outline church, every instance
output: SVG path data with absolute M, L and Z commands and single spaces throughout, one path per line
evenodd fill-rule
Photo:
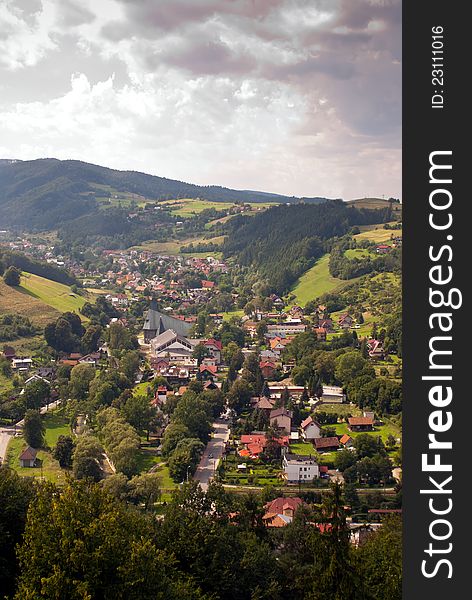
M 158 311 L 156 300 L 151 300 L 150 307 L 147 312 L 143 326 L 144 338 L 145 343 L 149 343 L 153 339 L 165 332 L 171 330 L 181 337 L 186 337 L 190 334 L 191 326 L 189 323 L 164 314 Z

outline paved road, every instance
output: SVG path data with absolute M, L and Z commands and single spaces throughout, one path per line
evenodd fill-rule
M 203 490 L 207 490 L 209 482 L 214 475 L 214 473 L 222 456 L 226 442 L 229 438 L 229 427 L 227 422 L 222 420 L 217 420 L 213 425 L 214 435 L 208 443 L 203 454 L 194 476 L 194 480 L 199 482 Z
M 14 425 L 7 427 L 0 427 L 0 462 L 4 460 L 6 456 L 7 449 L 10 439 L 14 435 L 17 428 L 21 429 L 23 425 L 24 419 L 23 419 Z M 43 406 L 40 410 L 40 413 L 43 414 L 55 408 L 60 404 L 60 400 L 49 404 L 47 408 Z

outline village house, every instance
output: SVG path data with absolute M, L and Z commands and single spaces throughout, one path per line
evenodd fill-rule
M 349 329 L 353 326 L 354 322 L 353 318 L 348 314 L 347 313 L 340 316 L 338 322 L 339 327 L 343 329 Z
M 338 449 L 340 445 L 338 437 L 321 437 L 313 439 L 314 446 L 317 452 L 330 452 L 334 451 Z
M 385 358 L 385 354 L 382 342 L 378 340 L 374 339 L 370 339 L 367 343 L 369 357 L 375 360 L 382 360 Z
M 263 517 L 264 524 L 268 527 L 283 527 L 292 522 L 294 516 L 296 511 L 304 503 L 299 497 L 289 498 L 280 497 L 275 499 L 264 506 L 266 511 Z
M 271 361 L 260 361 L 259 366 L 263 375 L 264 379 L 272 379 L 274 376 L 276 370 L 276 366 L 275 362 Z
M 372 417 L 362 417 L 352 417 L 348 418 L 348 426 L 350 430 L 355 432 L 366 431 L 372 431 L 374 424 Z
M 290 434 L 291 429 L 291 425 L 293 413 L 285 408 L 280 408 L 270 411 L 270 425 L 273 427 L 277 427 L 277 429 L 283 430 Z
M 354 441 L 352 437 L 347 434 L 344 434 L 340 439 L 340 441 L 341 445 L 348 449 L 353 448 L 354 446 Z
M 302 437 L 306 440 L 310 441 L 321 436 L 321 425 L 310 416 L 303 420 L 301 424 Z
M 31 358 L 13 358 L 12 361 L 12 369 L 16 371 L 23 372 L 25 372 L 29 370 L 33 366 L 33 362 Z
M 37 450 L 29 446 L 22 451 L 19 457 L 19 462 L 21 467 L 25 467 L 30 468 L 35 467 L 37 463 Z
M 241 436 L 240 441 L 241 445 L 245 447 L 238 452 L 240 456 L 252 457 L 257 458 L 264 450 L 268 442 L 266 435 L 262 432 L 254 432 L 251 434 L 245 434 Z M 274 438 L 274 440 L 280 447 L 283 455 L 287 450 L 289 445 L 289 436 L 282 436 L 279 438 Z
M 203 344 L 208 353 L 210 357 L 214 358 L 217 365 L 220 365 L 222 361 L 222 344 L 220 340 L 216 340 L 212 338 L 204 341 Z
M 324 327 L 319 327 L 314 329 L 315 334 L 316 334 L 318 342 L 319 341 L 326 341 L 328 332 L 326 328 Z
M 312 456 L 290 454 L 288 453 L 283 457 L 283 461 L 282 465 L 284 470 L 286 481 L 290 483 L 310 482 L 319 477 L 319 466 L 314 457 Z

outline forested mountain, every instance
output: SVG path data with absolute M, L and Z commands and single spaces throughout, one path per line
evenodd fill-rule
M 348 206 L 339 199 L 317 205 L 301 203 L 294 206 L 278 205 L 254 217 L 238 216 L 229 221 L 226 226 L 228 237 L 224 247 L 225 256 L 236 256 L 240 264 L 257 268 L 262 277 L 267 280 L 269 287 L 278 293 L 282 293 L 323 254 L 331 248 L 330 239 L 345 235 L 353 226 L 387 222 L 391 216 L 389 209 L 378 210 L 360 209 Z
M 214 201 L 235 202 L 298 202 L 299 198 L 242 190 L 234 190 L 218 186 L 199 186 L 183 182 L 132 171 L 119 171 L 79 161 L 69 160 L 62 161 L 50 158 L 28 161 L 0 160 L 0 220 L 3 226 L 10 226 L 30 230 L 44 230 L 57 228 L 57 223 L 67 223 L 84 216 L 96 215 L 100 209 L 96 198 L 109 196 L 116 192 L 135 194 L 155 201 L 174 198 L 201 198 Z M 310 198 L 305 200 L 316 204 L 325 200 L 321 198 Z

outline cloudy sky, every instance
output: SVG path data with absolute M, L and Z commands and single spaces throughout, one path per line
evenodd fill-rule
M 401 0 L 0 0 L 0 158 L 32 159 L 42 157 L 73 158 L 121 169 L 132 169 L 200 184 L 215 184 L 295 195 L 353 198 L 367 196 L 401 196 Z

